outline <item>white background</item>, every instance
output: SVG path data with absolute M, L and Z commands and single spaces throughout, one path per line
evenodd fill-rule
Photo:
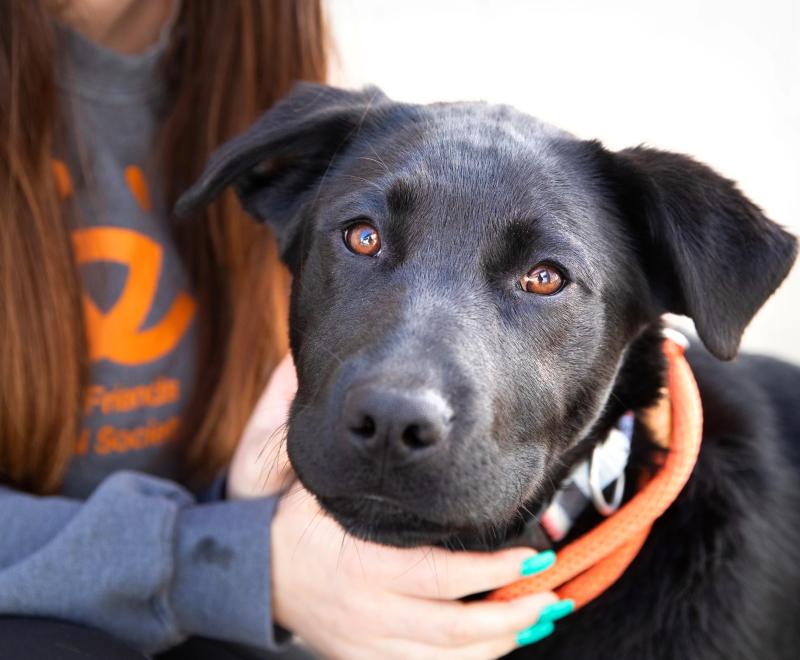
M 740 187 L 775 220 L 800 235 L 800 0 L 675 0 L 656 3 L 639 0 L 327 0 L 338 53 L 336 83 L 347 86 L 375 83 L 395 99 L 420 102 L 479 99 L 508 103 L 585 138 L 599 138 L 613 149 L 642 143 L 690 154 L 740 183 Z M 800 363 L 800 265 L 763 309 L 745 334 L 744 348 L 786 357 Z

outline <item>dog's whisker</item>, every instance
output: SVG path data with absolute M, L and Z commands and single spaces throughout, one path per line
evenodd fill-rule
M 344 174 L 345 177 L 361 181 L 377 189 L 383 193 L 384 192 L 384 188 L 375 182 L 359 176 L 347 174 Z
M 281 424 L 272 431 L 269 435 L 267 439 L 262 446 L 257 455 L 257 459 L 261 459 L 264 451 L 266 451 L 268 447 L 272 447 L 272 444 L 278 434 L 283 433 L 285 439 L 285 433 L 288 429 L 288 421 Z
M 361 557 L 360 551 L 358 547 L 358 542 L 353 538 L 353 546 L 356 552 L 357 557 L 361 567 L 362 575 L 366 580 L 366 571 L 364 567 L 363 561 Z
M 327 354 L 334 358 L 340 365 L 343 364 L 343 360 L 328 346 L 323 343 L 320 343 L 315 347 L 323 351 Z M 307 332 L 302 334 L 303 337 L 307 336 Z
M 418 560 L 399 573 L 392 578 L 394 579 L 399 579 L 401 578 L 419 566 L 425 559 L 425 553 L 427 550 L 421 551 L 421 555 Z
M 304 540 L 305 536 L 312 524 L 316 519 L 322 512 L 321 510 L 317 510 L 312 518 L 308 523 L 301 534 L 297 541 L 293 550 L 292 556 L 294 557 L 302 541 Z
M 337 148 L 333 152 L 323 173 L 320 177 L 313 199 L 312 205 L 316 205 L 324 183 L 327 178 L 331 168 L 339 153 L 346 144 L 358 135 L 369 112 L 371 110 L 375 100 L 379 93 L 377 90 L 366 104 L 362 113 L 355 127 L 348 132 L 341 141 Z
M 426 562 L 430 564 L 431 566 L 435 581 L 437 594 L 441 597 L 442 590 L 437 567 L 436 568 L 435 556 L 433 553 L 433 549 L 429 548 L 425 555 Z
M 341 562 L 343 555 L 347 537 L 346 533 L 342 528 L 341 532 L 342 536 L 339 549 L 339 552 L 337 556 L 336 568 L 336 572 L 338 573 Z
M 383 160 L 379 155 L 375 149 L 373 145 L 368 143 L 368 147 L 379 163 L 384 167 L 387 174 L 391 174 L 391 170 L 389 168 Z
M 385 170 L 387 174 L 391 174 L 390 170 L 386 166 L 380 159 L 368 157 L 366 156 L 360 156 L 358 160 L 362 160 L 374 162 L 379 164 L 384 167 Z
M 262 488 L 266 486 L 277 467 L 279 473 L 281 469 L 278 464 L 282 455 L 282 450 L 286 441 L 286 434 L 284 433 L 277 443 L 273 445 L 271 450 L 273 454 L 272 458 L 268 461 L 269 467 L 261 482 Z M 266 448 L 267 444 L 272 445 L 272 439 L 280 429 L 276 429 L 276 430 L 259 453 L 258 458 L 260 460 L 262 453 Z M 286 424 L 282 425 L 283 431 L 287 428 Z M 266 461 L 262 469 L 267 467 L 267 461 Z M 283 467 L 287 467 L 285 463 Z
M 274 432 L 264 443 L 255 460 L 265 466 L 269 464 L 273 464 L 278 461 L 285 444 L 285 433 L 279 437 L 276 442 L 275 436 L 278 434 Z M 269 450 L 269 455 L 267 456 L 263 455 Z M 280 429 L 284 431 L 286 429 Z

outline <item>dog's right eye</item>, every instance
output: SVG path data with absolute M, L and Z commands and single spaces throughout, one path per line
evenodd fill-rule
M 381 249 L 381 241 L 380 236 L 376 228 L 371 224 L 362 220 L 348 226 L 343 233 L 343 239 L 348 249 L 355 254 L 372 257 L 377 255 Z
M 528 271 L 520 280 L 520 284 L 523 290 L 529 293 L 544 296 L 548 296 L 553 295 L 561 291 L 566 284 L 566 277 L 554 266 L 548 263 L 539 263 Z

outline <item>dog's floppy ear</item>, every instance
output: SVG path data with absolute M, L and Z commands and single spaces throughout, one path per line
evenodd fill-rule
M 226 187 L 233 184 L 244 209 L 255 218 L 268 223 L 277 235 L 282 254 L 286 252 L 296 232 L 293 221 L 327 169 L 366 120 L 368 113 L 389 101 L 378 88 L 372 87 L 359 91 L 350 91 L 313 83 L 300 83 L 286 96 L 242 134 L 223 145 L 213 153 L 202 175 L 177 201 L 175 212 L 178 217 L 186 217 L 209 203 Z
M 617 199 L 640 241 L 644 266 L 658 301 L 666 311 L 687 315 L 693 319 L 699 336 L 711 353 L 724 361 L 735 356 L 744 330 L 757 311 L 787 275 L 796 257 L 797 240 L 770 220 L 738 190 L 734 183 L 687 156 L 639 147 L 611 154 L 612 185 Z

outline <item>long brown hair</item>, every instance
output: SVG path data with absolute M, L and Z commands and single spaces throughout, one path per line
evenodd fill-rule
M 53 146 L 61 127 L 55 83 L 56 37 L 46 0 L 0 0 L 0 339 L 0 481 L 37 493 L 56 492 L 75 446 L 89 370 L 79 282 L 66 219 L 69 209 L 60 203 L 51 169 Z M 160 150 L 169 203 L 198 176 L 211 150 L 243 129 L 298 80 L 324 81 L 327 74 L 328 33 L 319 0 L 234 0 L 223 2 L 183 2 L 163 68 L 173 95 L 163 126 Z M 203 221 L 175 228 L 176 239 L 193 281 L 199 309 L 199 372 L 195 393 L 181 431 L 188 476 L 201 483 L 226 464 L 271 370 L 286 351 L 286 306 L 288 277 L 278 259 L 270 231 L 246 218 L 229 192 L 206 211 Z

